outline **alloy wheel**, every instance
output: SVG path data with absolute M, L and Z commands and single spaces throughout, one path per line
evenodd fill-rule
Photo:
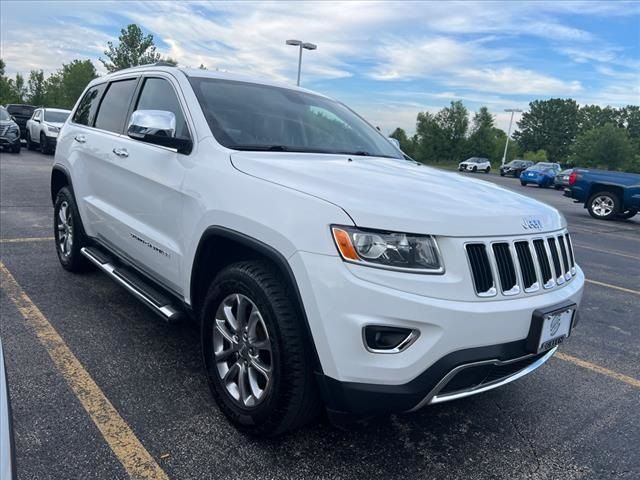
M 596 215 L 601 217 L 605 217 L 609 215 L 613 212 L 614 208 L 614 202 L 612 198 L 608 196 L 601 195 L 595 198 L 592 203 L 592 210 Z
M 57 223 L 58 247 L 61 253 L 64 257 L 68 257 L 71 253 L 73 245 L 73 224 L 71 212 L 71 208 L 66 200 L 60 204 L 57 217 Z
M 263 318 L 258 308 L 253 301 L 243 294 L 235 293 L 224 298 L 216 312 L 213 333 L 213 352 L 216 369 L 222 384 L 231 398 L 242 408 L 253 408 L 260 404 L 266 397 L 272 387 L 273 379 L 273 361 L 270 338 Z

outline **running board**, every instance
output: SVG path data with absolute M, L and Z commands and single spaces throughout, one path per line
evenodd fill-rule
M 170 298 L 162 293 L 148 281 L 131 269 L 124 266 L 100 249 L 93 247 L 83 247 L 80 252 L 90 261 L 152 310 L 169 323 L 174 323 L 181 319 L 182 313 L 174 307 Z

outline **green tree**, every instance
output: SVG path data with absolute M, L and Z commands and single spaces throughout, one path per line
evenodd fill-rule
M 48 78 L 45 83 L 46 97 L 45 105 L 52 107 L 71 109 L 89 82 L 98 76 L 95 67 L 91 61 L 87 60 L 74 60 L 68 64 L 63 64 L 62 68 Z
M 528 151 L 546 150 L 551 161 L 564 162 L 570 153 L 572 144 L 578 132 L 579 121 L 578 116 L 579 111 L 577 103 L 571 99 L 550 99 L 548 100 L 537 100 L 529 103 L 529 111 L 524 113 L 517 123 L 519 130 L 514 133 L 514 138 L 523 150 Z
M 15 99 L 13 103 L 24 103 L 27 95 L 27 88 L 25 84 L 24 78 L 21 74 L 17 73 L 15 78 L 15 82 L 13 83 L 14 97 Z
M 584 105 L 579 110 L 578 121 L 579 123 L 578 128 L 580 133 L 609 124 L 619 124 L 619 112 L 615 109 L 608 106 L 603 108 L 597 105 Z
M 483 106 L 479 111 L 475 113 L 472 120 L 471 133 L 467 142 L 467 154 L 471 156 L 478 156 L 486 158 L 490 158 L 495 155 L 496 139 L 497 141 L 494 123 L 494 117 L 489 112 L 487 107 Z
M 437 162 L 443 159 L 442 155 L 445 138 L 444 134 L 437 120 L 435 115 L 429 112 L 419 112 L 417 116 L 416 127 L 416 132 L 414 144 L 414 158 L 419 161 L 427 163 L 430 162 Z
M 544 162 L 548 160 L 547 152 L 546 151 L 542 149 L 535 152 L 529 151 L 524 152 L 523 157 L 526 160 L 530 160 L 536 162 Z
M 572 155 L 571 160 L 573 164 L 578 166 L 593 167 L 615 170 L 629 168 L 634 168 L 634 151 L 628 133 L 625 129 L 619 128 L 611 124 L 584 132 L 578 136 L 572 149 Z
M 452 161 L 460 161 L 463 154 L 466 149 L 465 142 L 469 124 L 468 115 L 468 111 L 461 101 L 452 101 L 449 107 L 441 109 L 436 116 L 436 120 L 442 132 L 445 142 L 443 146 L 442 159 Z
M 396 128 L 389 136 L 396 139 L 400 143 L 400 147 L 403 152 L 409 156 L 413 158 L 414 152 L 414 146 L 413 139 L 408 137 L 405 131 L 401 128 Z
M 46 98 L 46 84 L 43 71 L 41 70 L 31 70 L 27 84 L 28 95 L 27 99 L 28 103 L 38 106 L 45 104 Z
M 156 50 L 153 39 L 153 35 L 149 34 L 145 35 L 139 26 L 135 24 L 131 24 L 122 29 L 118 40 L 119 44 L 115 47 L 111 41 L 107 43 L 108 50 L 103 51 L 108 60 L 99 59 L 110 73 L 111 72 L 135 66 L 155 63 L 161 60 L 161 56 Z M 175 60 L 169 59 L 165 59 L 171 63 L 178 64 Z
M 15 103 L 16 100 L 14 87 L 13 80 L 9 78 L 5 75 L 5 71 L 6 65 L 3 59 L 0 58 L 0 104 L 5 105 L 9 103 Z

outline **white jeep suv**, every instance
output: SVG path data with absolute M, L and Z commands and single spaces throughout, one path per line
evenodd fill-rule
M 121 71 L 96 79 L 89 85 L 59 135 L 51 181 L 57 251 L 62 267 L 75 272 L 94 266 L 102 270 L 168 322 L 184 317 L 195 319 L 201 330 L 203 358 L 211 389 L 222 411 L 239 427 L 257 435 L 276 435 L 310 421 L 324 407 L 333 418 L 407 411 L 489 390 L 529 373 L 548 360 L 575 325 L 585 277 L 575 261 L 565 218 L 554 208 L 488 183 L 433 169 L 410 160 L 373 127 L 340 102 L 303 89 L 221 73 L 151 65 Z
M 480 172 L 489 173 L 491 169 L 490 161 L 486 158 L 476 157 L 472 157 L 460 163 L 459 164 L 458 170 L 461 171 Z
M 50 108 L 39 108 L 33 111 L 32 117 L 26 123 L 26 140 L 28 149 L 33 150 L 37 147 L 45 154 L 55 151 L 58 133 L 71 112 L 69 110 Z

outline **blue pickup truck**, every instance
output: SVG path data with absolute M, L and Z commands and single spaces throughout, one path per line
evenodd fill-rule
M 569 178 L 569 187 L 565 189 L 564 195 L 573 199 L 577 203 L 583 203 L 588 210 L 591 216 L 597 219 L 610 220 L 618 218 L 627 219 L 632 217 L 640 211 L 640 174 L 627 173 L 589 169 L 574 169 Z

